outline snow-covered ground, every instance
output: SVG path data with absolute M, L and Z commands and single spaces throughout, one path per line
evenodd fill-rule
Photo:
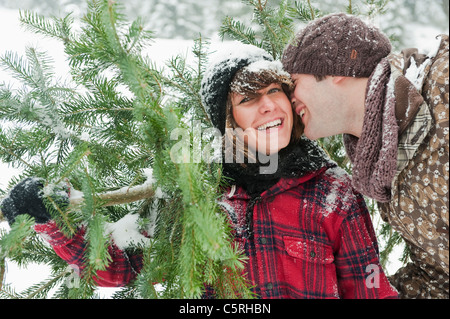
M 25 51 L 25 46 L 34 46 L 49 53 L 53 57 L 58 75 L 63 78 L 67 77 L 68 71 L 68 67 L 64 57 L 62 44 L 52 39 L 45 38 L 29 32 L 19 25 L 18 15 L 18 11 L 0 8 L 0 55 L 7 51 L 17 52 L 22 57 Z M 35 283 L 46 280 L 49 272 L 48 267 L 41 265 L 33 265 L 26 269 L 21 268 L 11 261 L 7 261 L 7 269 L 4 284 L 11 284 L 14 289 L 19 292 Z M 152 58 L 154 62 L 161 65 L 177 54 L 188 56 L 193 45 L 193 41 L 183 40 L 178 40 L 156 39 L 151 47 L 147 49 L 146 53 Z M 434 42 L 434 37 L 439 31 L 423 25 L 416 25 L 412 30 L 415 42 L 410 45 L 427 49 L 430 44 Z M 19 171 L 4 164 L 0 162 L 0 187 L 5 188 L 11 177 Z M 391 274 L 400 266 L 396 256 L 388 266 L 387 272 Z M 8 77 L 4 71 L 0 69 L 0 83 L 14 83 L 13 79 Z M 107 289 L 100 289 L 101 296 L 107 297 L 115 290 Z M 5 221 L 0 224 L 0 229 L 8 229 L 9 227 Z M 397 251 L 392 255 L 399 256 L 402 251 Z M 374 221 L 376 226 L 377 221 Z

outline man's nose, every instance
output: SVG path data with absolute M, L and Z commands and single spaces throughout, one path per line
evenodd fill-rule
M 292 108 L 295 109 L 295 103 L 297 103 L 297 98 L 296 100 L 295 96 L 293 91 L 290 96 L 291 104 L 292 104 Z
M 290 100 L 294 108 L 296 101 L 295 95 L 293 90 L 290 94 Z
M 293 93 L 291 93 L 290 98 L 291 103 L 293 111 L 294 110 L 298 115 L 300 111 L 300 106 L 295 97 Z

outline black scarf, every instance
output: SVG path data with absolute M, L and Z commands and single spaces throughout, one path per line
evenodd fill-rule
M 277 170 L 270 174 L 261 173 L 261 168 L 268 167 L 270 162 L 266 164 L 256 163 L 246 163 L 244 167 L 241 163 L 223 163 L 223 175 L 231 179 L 230 183 L 233 183 L 245 189 L 251 198 L 257 197 L 266 190 L 274 185 L 282 178 L 300 177 L 308 173 L 316 171 L 326 165 L 329 161 L 323 150 L 314 142 L 304 137 L 297 142 L 291 143 L 285 148 L 279 151 L 277 158 L 278 161 Z
M 223 174 L 231 180 L 231 182 L 245 189 L 250 198 L 247 208 L 246 216 L 247 226 L 247 238 L 253 238 L 253 208 L 261 199 L 260 195 L 278 182 L 282 178 L 290 178 L 299 177 L 318 170 L 330 162 L 324 151 L 314 142 L 306 138 L 302 137 L 298 142 L 291 143 L 285 148 L 279 151 L 276 158 L 273 160 L 278 160 L 277 170 L 270 174 L 261 173 L 261 168 L 270 166 L 270 161 L 265 165 L 258 163 L 247 163 L 244 165 L 237 163 L 223 163 Z

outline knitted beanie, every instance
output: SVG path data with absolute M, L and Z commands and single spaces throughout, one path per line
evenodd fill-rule
M 234 41 L 229 45 L 220 49 L 216 53 L 211 55 L 208 66 L 203 77 L 201 85 L 200 94 L 204 105 L 213 125 L 220 130 L 223 135 L 225 132 L 226 110 L 227 99 L 230 89 L 230 85 L 233 78 L 237 71 L 255 62 L 263 60 L 269 61 L 273 61 L 271 55 L 262 49 L 251 45 L 247 45 L 237 41 Z
M 378 29 L 365 23 L 357 17 L 341 13 L 328 15 L 313 21 L 298 33 L 293 42 L 286 47 L 282 57 L 282 62 L 285 69 L 288 73 L 310 74 L 322 76 L 331 75 L 353 77 L 369 77 L 379 62 L 391 52 L 391 45 L 389 39 Z

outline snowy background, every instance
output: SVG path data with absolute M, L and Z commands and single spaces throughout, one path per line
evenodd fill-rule
M 211 39 L 213 43 L 219 41 L 217 36 L 211 30 L 217 30 L 221 20 L 218 9 L 222 7 L 222 12 L 231 15 L 238 11 L 243 20 L 249 17 L 248 12 L 244 11 L 238 1 L 230 1 L 212 0 L 208 1 L 211 5 L 202 7 L 201 11 L 197 11 L 200 21 L 194 21 L 195 14 L 179 15 L 176 20 L 173 15 L 168 17 L 169 11 L 164 9 L 164 5 L 173 4 L 178 2 L 173 0 L 160 3 L 161 8 L 153 15 L 148 27 L 155 32 L 156 39 L 153 44 L 146 52 L 156 64 L 163 65 L 170 57 L 180 54 L 184 56 L 189 56 L 193 42 L 185 30 L 190 30 L 193 38 L 197 36 L 199 31 L 206 32 Z M 403 35 L 400 42 L 394 43 L 394 47 L 418 47 L 426 50 L 434 41 L 434 37 L 440 33 L 448 33 L 448 0 L 441 0 L 447 3 L 447 15 L 443 10 L 443 6 L 440 1 L 415 1 L 428 5 L 424 7 L 417 6 L 417 18 L 412 17 L 410 13 L 401 8 L 395 13 L 398 19 L 392 18 L 393 11 L 376 22 L 384 29 L 383 25 L 389 24 L 389 28 L 397 34 Z M 13 9 L 15 1 L 0 0 L 0 56 L 7 51 L 17 52 L 20 56 L 24 56 L 25 46 L 33 46 L 46 51 L 53 57 L 56 73 L 63 79 L 67 77 L 68 67 L 64 57 L 62 44 L 54 40 L 41 37 L 26 31 L 20 24 L 18 19 L 19 13 L 18 9 Z M 4 284 L 10 284 L 19 292 L 33 284 L 47 279 L 49 271 L 45 266 L 37 265 L 24 269 L 19 267 L 11 261 L 7 261 L 7 270 Z M 82 6 L 74 5 L 72 1 L 55 1 L 60 5 L 55 11 L 62 13 L 73 12 L 74 17 L 79 17 L 85 10 Z M 5 189 L 11 177 L 17 174 L 17 170 L 0 161 L 0 188 Z M 145 12 L 151 8 L 158 9 L 156 0 L 149 1 L 131 1 L 125 3 L 132 3 L 130 10 L 137 8 L 136 3 L 144 6 L 140 12 Z M 400 264 L 397 260 L 401 251 L 395 252 L 386 270 L 390 274 L 394 273 Z M 0 69 L 0 83 L 8 83 L 15 84 L 13 79 L 9 77 L 7 73 Z M 99 294 L 103 297 L 108 298 L 114 290 L 110 289 L 101 289 Z M 7 222 L 0 222 L 0 229 L 9 229 Z M 189 0 L 179 1 L 185 5 L 184 10 L 188 9 Z M 395 2 L 414 2 L 414 0 L 396 0 Z M 52 1 L 33 2 L 47 4 Z M 420 10 L 426 10 L 426 14 L 420 14 Z M 183 6 L 176 6 L 179 10 L 183 10 Z M 59 13 L 46 10 L 54 15 Z M 193 2 L 198 7 L 199 0 Z M 25 4 L 31 1 L 20 1 Z M 374 220 L 375 228 L 378 221 Z M 176 25 L 185 23 L 182 27 Z M 325 5 L 328 1 L 322 1 Z M 184 30 L 185 34 L 179 31 Z M 407 20 L 404 24 L 403 19 Z
M 68 77 L 68 66 L 65 60 L 62 44 L 55 40 L 39 36 L 26 31 L 20 24 L 19 19 L 19 10 L 0 8 L 0 55 L 2 55 L 7 51 L 17 52 L 21 56 L 25 56 L 25 46 L 31 46 L 36 47 L 46 51 L 53 57 L 54 61 L 55 72 L 63 79 Z M 14 289 L 19 292 L 27 288 L 48 278 L 49 274 L 48 267 L 38 264 L 33 264 L 27 269 L 20 267 L 13 262 L 7 260 L 6 265 L 6 275 L 4 279 L 4 284 L 7 285 L 11 284 Z M 178 40 L 162 39 L 155 39 L 154 43 L 146 52 L 153 60 L 156 64 L 163 65 L 172 56 L 180 55 L 185 56 L 189 55 L 194 42 L 190 40 L 176 39 Z M 9 181 L 12 177 L 18 174 L 19 170 L 11 167 L 0 161 L 0 188 L 6 189 Z M 0 69 L 0 83 L 9 83 L 13 85 L 18 85 L 4 70 Z M 107 298 L 116 290 L 112 288 L 101 288 L 99 291 L 100 296 Z M 7 222 L 0 222 L 0 229 L 9 229 Z

